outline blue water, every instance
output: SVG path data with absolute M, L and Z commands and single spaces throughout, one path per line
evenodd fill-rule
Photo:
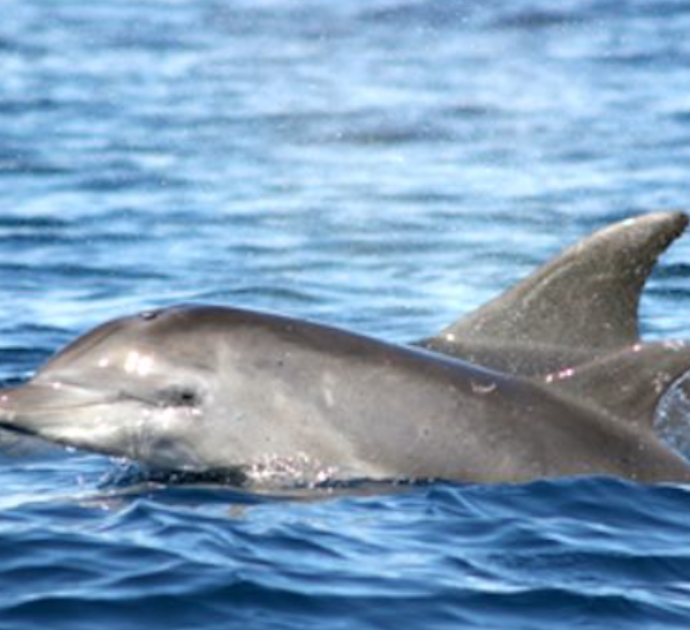
M 59 346 L 102 320 L 154 306 L 189 301 L 243 305 L 303 316 L 401 342 L 428 335 L 503 289 L 565 245 L 614 220 L 656 208 L 687 207 L 690 166 L 690 6 L 685 0 L 496 0 L 491 2 L 436 0 L 167 0 L 1 0 L 0 13 L 0 383 L 26 377 Z M 646 487 L 610 480 L 542 482 L 512 487 L 425 485 L 360 496 L 289 497 L 251 495 L 228 487 L 183 485 L 144 477 L 126 462 L 3 438 L 0 461 L 0 629 L 267 628 L 275 629 L 486 628 L 689 628 L 690 617 L 690 488 Z M 642 303 L 642 328 L 647 338 L 690 337 L 690 237 L 663 258 Z

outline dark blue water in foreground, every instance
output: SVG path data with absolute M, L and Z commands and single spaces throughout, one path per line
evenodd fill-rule
M 1 0 L 0 13 L 0 382 L 26 376 L 64 342 L 104 319 L 158 305 L 196 301 L 259 307 L 315 319 L 401 342 L 429 334 L 501 290 L 567 244 L 613 220 L 652 209 L 690 206 L 690 6 L 686 1 L 363 1 Z M 645 487 L 609 480 L 544 482 L 514 487 L 417 486 L 369 496 L 334 496 L 315 499 L 252 495 L 224 487 L 177 485 L 140 478 L 126 463 L 3 439 L 0 462 L 0 629 L 267 628 L 520 628 L 690 628 L 690 488 Z M 663 260 L 642 304 L 642 329 L 648 337 L 690 337 L 690 239 L 683 240 Z

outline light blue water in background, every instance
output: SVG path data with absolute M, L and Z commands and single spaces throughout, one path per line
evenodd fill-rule
M 0 0 L 0 382 L 26 376 L 61 345 L 102 320 L 158 305 L 187 301 L 242 305 L 307 317 L 401 342 L 430 334 L 514 282 L 565 245 L 614 220 L 653 209 L 690 206 L 690 3 L 678 0 L 617 1 L 283 0 L 102 0 Z M 107 458 L 52 449 L 32 451 L 6 444 L 0 458 L 0 629 L 263 628 L 549 628 L 686 628 L 690 626 L 690 491 L 683 487 L 650 488 L 603 480 L 547 482 L 515 487 L 420 486 L 390 496 L 348 497 L 316 502 L 254 496 L 226 488 L 137 484 L 136 472 Z M 642 305 L 642 327 L 648 337 L 690 336 L 690 237 L 665 256 Z

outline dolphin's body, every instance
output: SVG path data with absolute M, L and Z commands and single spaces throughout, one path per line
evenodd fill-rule
M 449 479 L 471 482 L 520 482 L 539 478 L 595 474 L 617 476 L 645 482 L 690 481 L 690 469 L 684 460 L 664 446 L 653 433 L 652 420 L 659 397 L 690 367 L 690 348 L 684 344 L 642 344 L 637 337 L 637 305 L 641 288 L 659 253 L 682 231 L 686 219 L 681 214 L 662 214 L 619 225 L 585 242 L 583 252 L 569 251 L 511 292 L 443 333 L 446 345 L 426 339 L 425 346 L 491 366 L 483 367 L 427 350 L 393 345 L 331 327 L 279 316 L 237 309 L 202 306 L 173 307 L 106 323 L 68 345 L 22 386 L 0 391 L 0 425 L 75 447 L 131 458 L 158 468 L 199 471 L 233 470 L 256 484 L 353 479 Z M 611 305 L 606 294 L 590 295 L 589 312 L 578 318 L 568 310 L 564 316 L 567 333 L 558 334 L 559 299 L 569 299 L 558 280 L 566 267 L 577 276 L 577 265 L 589 256 L 602 258 L 609 270 L 584 264 L 582 276 L 601 279 L 599 288 L 616 288 Z M 597 326 L 605 330 L 591 344 L 580 343 Z M 590 240 L 611 241 L 597 253 Z M 541 299 L 537 319 L 529 315 Z M 506 358 L 498 351 L 502 342 L 507 347 Z M 501 312 L 508 316 L 503 330 Z

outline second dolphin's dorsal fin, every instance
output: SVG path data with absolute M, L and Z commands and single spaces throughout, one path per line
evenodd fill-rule
M 635 342 L 639 339 L 637 315 L 641 291 L 659 256 L 684 230 L 688 222 L 686 215 L 678 211 L 652 214 L 625 220 L 596 232 L 586 239 L 570 247 L 509 290 L 445 329 L 438 336 L 421 341 L 420 345 L 452 355 L 464 356 L 466 348 L 478 344 L 496 345 L 502 343 L 527 348 L 532 344 L 597 352 L 613 350 Z
M 672 342 L 638 343 L 607 355 L 590 363 L 553 373 L 537 379 L 581 403 L 601 410 L 623 421 L 648 429 L 652 428 L 659 401 L 674 383 L 690 370 L 690 342 Z

